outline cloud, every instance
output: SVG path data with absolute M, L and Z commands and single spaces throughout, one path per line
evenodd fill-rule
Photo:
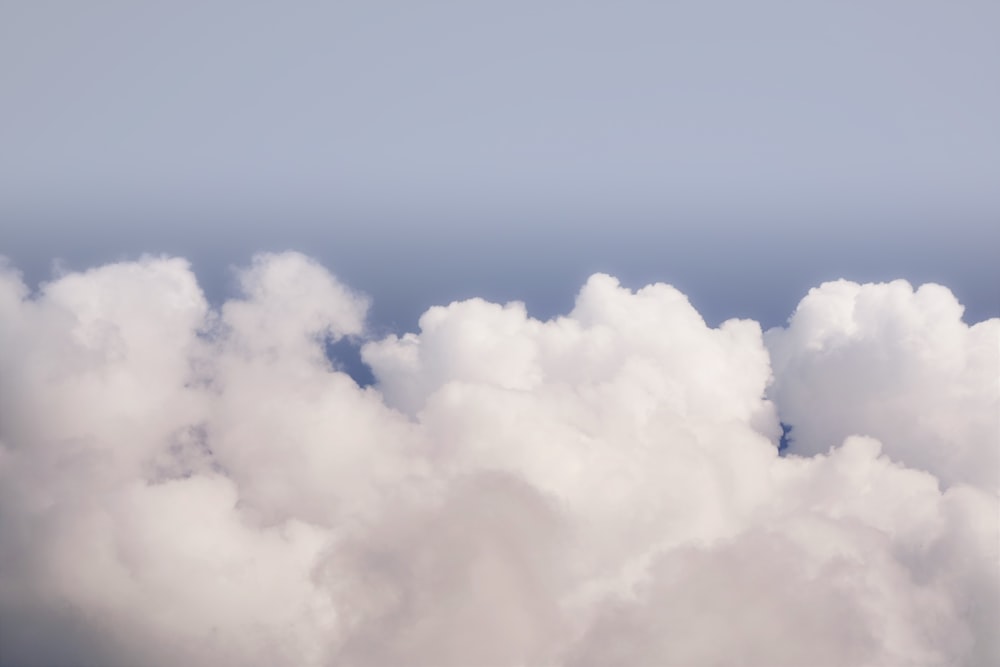
M 890 457 L 909 466 L 934 473 L 945 485 L 964 481 L 991 491 L 1000 483 L 1000 396 L 998 374 L 1000 350 L 1000 318 L 968 326 L 962 320 L 962 307 L 946 288 L 929 283 L 915 290 L 905 281 L 870 286 L 837 280 L 810 291 L 790 319 L 788 327 L 768 331 L 767 340 L 776 378 L 769 394 L 780 404 L 783 418 L 795 425 L 793 451 L 811 455 L 825 450 L 852 434 L 861 433 L 879 438 Z
M 184 260 L 152 257 L 61 276 L 32 293 L 8 265 L 0 273 L 0 665 L 436 665 L 993 664 L 1000 656 L 993 628 L 999 619 L 997 444 L 999 319 L 967 326 L 952 294 L 940 286 L 826 284 L 809 293 L 785 327 L 764 333 L 754 321 L 732 320 L 710 328 L 680 291 L 658 283 L 633 292 L 605 274 L 589 278 L 569 315 L 546 321 L 532 319 L 520 303 L 500 305 L 477 299 L 429 308 L 415 333 L 368 341 L 361 352 L 377 383 L 364 389 L 325 358 L 326 341 L 365 334 L 366 301 L 306 256 L 288 253 L 257 256 L 239 275 L 240 296 L 213 310 Z M 778 456 L 779 419 L 794 426 L 790 456 Z

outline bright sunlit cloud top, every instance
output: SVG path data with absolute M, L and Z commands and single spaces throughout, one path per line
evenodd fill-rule
M 683 293 L 663 283 L 629 291 L 605 273 L 587 279 L 569 312 L 553 319 L 533 319 L 521 304 L 474 299 L 429 308 L 412 333 L 385 336 L 366 334 L 366 300 L 304 255 L 261 254 L 237 275 L 241 295 L 212 310 L 185 260 L 149 257 L 62 275 L 32 294 L 9 265 L 0 279 L 0 664 L 201 665 L 583 665 L 636 664 L 987 665 L 1000 659 L 997 498 L 1000 319 L 966 325 L 953 294 L 939 285 L 826 283 L 808 292 L 786 327 L 765 332 L 751 319 L 708 326 Z M 325 341 L 359 338 L 377 384 L 362 389 L 325 355 Z M 788 455 L 778 456 L 781 421 L 792 427 Z

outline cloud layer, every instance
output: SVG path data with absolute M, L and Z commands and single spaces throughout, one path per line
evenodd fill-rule
M 809 292 L 785 327 L 764 333 L 754 321 L 732 320 L 712 329 L 677 289 L 657 283 L 633 293 L 605 274 L 589 278 L 568 315 L 547 321 L 532 320 L 519 302 L 501 305 L 476 299 L 428 309 L 417 332 L 366 342 L 361 352 L 377 383 L 362 389 L 325 356 L 327 341 L 364 336 L 367 302 L 306 256 L 288 253 L 259 256 L 239 274 L 242 295 L 213 310 L 184 260 L 152 257 L 61 276 L 32 294 L 11 267 L 0 268 L 0 665 L 636 665 L 984 665 L 999 662 L 998 448 L 1000 444 L 1000 319 L 967 326 L 952 293 L 937 285 L 827 283 Z M 779 420 L 793 426 L 789 455 L 778 456 Z

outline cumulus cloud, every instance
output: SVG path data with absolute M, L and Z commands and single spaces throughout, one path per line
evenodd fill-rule
M 962 306 L 945 287 L 928 283 L 916 290 L 902 280 L 886 284 L 864 285 L 843 281 L 828 283 L 810 291 L 790 319 L 788 327 L 769 331 L 767 337 L 776 379 L 769 393 L 781 406 L 783 417 L 795 426 L 793 450 L 807 455 L 824 451 L 854 432 L 878 437 L 892 459 L 934 474 L 945 484 L 964 482 L 995 490 L 1000 480 L 1000 443 L 997 436 L 1000 419 L 999 375 L 1000 320 L 994 319 L 969 326 L 962 321 Z
M 1000 619 L 998 492 L 1000 319 L 967 326 L 954 296 L 941 286 L 826 284 L 808 293 L 785 327 L 763 333 L 754 321 L 732 320 L 710 328 L 680 291 L 658 283 L 633 292 L 605 274 L 588 279 L 569 314 L 545 322 L 530 317 L 521 303 L 495 304 L 478 299 L 429 308 L 414 333 L 369 340 L 361 351 L 377 382 L 362 388 L 326 357 L 327 342 L 364 335 L 367 301 L 306 256 L 287 253 L 257 256 L 239 275 L 240 295 L 216 309 L 209 306 L 184 260 L 152 257 L 61 276 L 32 293 L 11 266 L 0 266 L 0 665 L 690 665 L 986 665 L 1000 661 L 994 627 Z M 793 426 L 788 455 L 778 453 L 781 421 Z

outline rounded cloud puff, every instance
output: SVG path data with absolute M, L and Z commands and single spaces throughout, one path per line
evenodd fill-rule
M 997 497 L 998 319 L 968 327 L 951 292 L 940 286 L 826 284 L 809 293 L 785 328 L 762 333 L 756 322 L 733 320 L 709 328 L 682 293 L 664 284 L 631 291 L 606 274 L 588 279 L 568 316 L 534 320 L 520 303 L 501 305 L 475 299 L 429 309 L 416 332 L 366 342 L 362 354 L 377 383 L 361 388 L 326 357 L 327 340 L 364 335 L 367 302 L 306 256 L 286 253 L 257 256 L 239 275 L 242 295 L 213 310 L 184 260 L 151 257 L 61 276 L 32 294 L 12 268 L 0 265 L 0 665 L 579 665 L 854 664 L 984 665 L 1000 662 Z M 789 456 L 778 453 L 779 419 L 793 426 Z
M 961 320 L 962 308 L 947 288 L 929 283 L 914 291 L 905 281 L 866 286 L 840 280 L 809 291 L 790 319 L 788 327 L 768 331 L 766 339 L 776 378 L 769 395 L 781 406 L 782 419 L 794 425 L 792 451 L 805 454 L 821 453 L 853 433 L 879 437 L 887 453 L 899 462 L 934 473 L 945 485 L 965 481 L 994 491 L 1000 481 L 1000 375 L 1000 318 L 968 326 Z

